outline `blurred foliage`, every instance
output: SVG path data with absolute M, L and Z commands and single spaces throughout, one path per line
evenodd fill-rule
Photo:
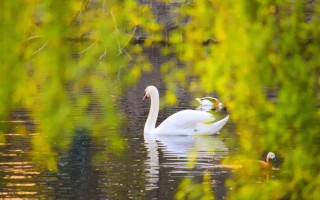
M 179 200 L 183 200 L 188 199 L 193 200 L 191 199 L 197 200 L 201 199 L 202 200 L 210 200 L 214 199 L 214 197 L 211 191 L 211 187 L 210 174 L 208 173 L 204 173 L 202 182 L 198 183 L 193 182 L 190 178 L 187 178 L 182 181 L 175 196 L 175 199 Z
M 267 151 L 281 152 L 284 159 L 279 178 L 257 184 L 254 178 L 248 178 L 248 174 L 259 173 L 253 168 L 238 174 L 227 183 L 231 189 L 229 193 L 231 199 L 315 199 L 320 196 L 319 156 L 320 80 L 320 4 L 316 1 L 297 0 L 293 1 L 267 0 L 236 1 L 224 0 L 201 0 L 197 1 L 178 1 L 182 4 L 176 12 L 174 21 L 180 25 L 168 35 L 168 43 L 165 53 L 175 53 L 185 65 L 177 67 L 172 63 L 168 63 L 161 69 L 170 79 L 184 80 L 185 86 L 192 91 L 217 92 L 221 101 L 227 105 L 239 134 L 241 150 L 234 158 L 258 158 L 261 153 Z M 56 170 L 57 149 L 66 150 L 70 144 L 59 138 L 72 138 L 75 127 L 87 129 L 93 136 L 107 133 L 104 130 L 115 130 L 119 128 L 121 116 L 117 110 L 115 97 L 119 96 L 123 87 L 138 79 L 142 71 L 150 70 L 149 65 L 136 66 L 132 64 L 134 54 L 142 52 L 142 47 L 129 45 L 137 30 L 142 28 L 148 37 L 145 43 L 146 47 L 154 41 L 162 41 L 158 33 L 162 27 L 154 22 L 149 5 L 139 5 L 133 0 L 120 1 L 86 0 L 53 1 L 49 0 L 0 1 L 0 22 L 1 26 L 0 57 L 0 118 L 3 122 L 8 119 L 11 112 L 21 108 L 27 109 L 37 129 L 32 141 L 35 150 L 34 160 L 45 165 L 48 169 Z M 209 198 L 213 197 L 208 192 L 209 177 L 205 174 L 203 184 L 192 186 L 192 181 L 186 180 L 182 183 L 176 199 L 193 198 L 193 195 L 204 194 Z M 124 143 L 116 131 L 108 131 L 109 135 L 104 135 L 117 152 Z M 168 89 L 167 99 L 169 103 L 175 103 L 175 84 L 165 78 Z M 198 77 L 200 81 L 188 83 L 186 77 Z M 5 138 L 1 133 L 0 140 L 4 142 Z M 5 131 L 2 123 L 0 132 Z M 100 112 L 93 112 L 96 108 Z M 195 190 L 196 194 L 189 193 Z
M 121 94 L 121 90 L 124 86 L 134 82 L 139 76 L 142 70 L 149 70 L 148 64 L 140 67 L 132 65 L 132 55 L 141 52 L 141 48 L 127 48 L 139 24 L 147 33 L 149 29 L 155 31 L 160 27 L 151 21 L 152 17 L 149 7 L 139 5 L 133 0 L 126 1 L 72 0 L 68 1 L 36 0 L 18 0 L 16 1 L 1 1 L 0 6 L 1 39 L 0 44 L 0 61 L 1 65 L 0 82 L 0 118 L 3 122 L 8 119 L 11 112 L 22 108 L 29 111 L 31 119 L 36 125 L 36 133 L 32 139 L 34 152 L 39 152 L 32 155 L 34 160 L 52 170 L 56 170 L 56 150 L 66 150 L 71 141 L 60 138 L 72 138 L 75 128 L 81 128 L 89 131 L 93 136 L 101 134 L 110 141 L 109 145 L 118 151 L 124 142 L 115 131 L 109 131 L 107 136 L 105 130 L 116 130 L 119 126 L 120 116 L 117 109 L 116 97 Z M 6 138 L 1 134 L 0 138 L 3 142 Z M 3 124 L 0 131 L 5 132 Z M 96 108 L 97 112 L 93 112 Z
M 320 112 L 319 108 L 320 92 L 320 31 L 319 26 L 320 18 L 320 4 L 315 1 L 279 1 L 275 0 L 265 1 L 256 0 L 250 1 L 213 1 L 202 0 L 184 4 L 178 19 L 182 25 L 187 17 L 189 21 L 177 29 L 171 34 L 169 41 L 173 44 L 171 50 L 177 54 L 187 65 L 180 69 L 166 67 L 166 73 L 186 77 L 193 75 L 199 77 L 200 82 L 191 83 L 188 87 L 192 90 L 202 88 L 206 92 L 217 92 L 222 102 L 226 104 L 236 125 L 236 131 L 240 136 L 241 151 L 237 155 L 231 156 L 231 159 L 258 158 L 264 152 L 272 151 L 279 152 L 284 159 L 281 169 L 281 178 L 260 184 L 252 178 L 248 178 L 250 173 L 260 173 L 253 167 L 238 173 L 236 177 L 229 181 L 230 193 L 230 199 L 316 199 L 320 197 L 319 154 L 319 126 Z

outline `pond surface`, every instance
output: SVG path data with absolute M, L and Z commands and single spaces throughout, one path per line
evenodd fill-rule
M 47 199 L 140 199 L 173 199 L 175 193 L 182 178 L 188 177 L 198 182 L 202 180 L 204 172 L 210 173 L 213 181 L 215 193 L 219 199 L 226 195 L 225 180 L 230 174 L 229 170 L 217 167 L 220 163 L 220 159 L 227 157 L 229 149 L 224 140 L 229 138 L 227 131 L 223 131 L 224 136 L 203 136 L 199 137 L 189 136 L 174 136 L 144 137 L 142 132 L 144 119 L 137 125 L 138 132 L 122 132 L 128 144 L 128 149 L 124 151 L 123 155 L 115 155 L 105 151 L 101 146 L 97 146 L 85 132 L 79 131 L 73 139 L 71 149 L 67 152 L 59 155 L 58 172 L 53 172 L 37 169 L 28 155 L 31 150 L 30 135 L 5 133 L 8 139 L 7 144 L 1 144 L 0 165 L 1 180 L 0 198 Z M 190 153 L 195 152 L 194 166 L 188 166 Z M 99 155 L 98 161 L 94 161 L 98 153 Z M 14 123 L 25 123 L 18 121 Z
M 228 190 L 224 185 L 225 181 L 231 174 L 230 170 L 220 167 L 221 159 L 228 157 L 230 151 L 234 151 L 236 147 L 230 146 L 229 141 L 233 136 L 231 121 L 226 125 L 218 136 L 161 136 L 155 137 L 143 135 L 143 127 L 151 104 L 147 101 L 141 101 L 146 86 L 152 84 L 159 88 L 160 96 L 166 92 L 158 67 L 168 58 L 157 58 L 156 48 L 147 52 L 150 59 L 154 65 L 155 69 L 152 73 L 145 74 L 137 84 L 127 89 L 119 100 L 119 107 L 127 119 L 119 133 L 126 140 L 126 147 L 122 153 L 113 153 L 106 148 L 107 143 L 105 137 L 109 133 L 102 133 L 103 137 L 95 138 L 83 130 L 77 130 L 75 134 L 71 139 L 72 143 L 69 151 L 57 153 L 58 161 L 58 171 L 54 172 L 38 168 L 30 157 L 31 147 L 31 137 L 37 134 L 29 131 L 18 131 L 23 127 L 32 131 L 33 124 L 27 118 L 28 112 L 21 111 L 14 114 L 14 121 L 1 122 L 11 127 L 5 134 L 8 143 L 0 143 L 0 198 L 43 199 L 173 199 L 180 183 L 183 178 L 190 178 L 196 182 L 201 182 L 205 172 L 210 174 L 214 192 L 217 199 L 225 199 Z M 176 106 L 160 108 L 158 123 L 176 111 L 184 109 L 196 109 L 195 103 L 188 91 L 179 88 L 177 92 L 178 102 Z M 189 161 L 191 154 L 194 158 L 191 166 Z M 60 140 L 70 140 L 66 137 Z M 102 140 L 98 145 L 96 140 Z

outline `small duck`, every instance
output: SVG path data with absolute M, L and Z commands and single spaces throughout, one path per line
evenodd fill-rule
M 219 111 L 226 111 L 226 107 L 216 98 L 212 97 L 204 97 L 200 98 L 196 98 L 196 101 L 200 104 L 199 109 L 208 111 L 209 110 L 213 110 L 218 112 Z
M 227 158 L 224 162 L 225 164 L 217 166 L 215 167 L 222 167 L 229 168 L 235 170 L 244 170 L 247 172 L 251 171 L 247 169 L 250 169 L 257 168 L 257 169 L 269 171 L 270 170 L 279 170 L 279 168 L 275 167 L 274 164 L 276 164 L 277 160 L 276 159 L 275 153 L 271 152 L 270 152 L 266 155 L 266 159 L 264 160 L 255 160 L 250 159 L 238 160 L 231 160 Z
M 272 162 L 276 161 L 276 157 L 274 153 L 273 152 L 269 152 L 266 157 L 266 160 L 265 161 L 259 160 L 260 166 L 263 169 L 270 169 L 274 166 L 272 166 Z

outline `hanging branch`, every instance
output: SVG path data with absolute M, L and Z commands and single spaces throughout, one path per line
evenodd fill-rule
M 132 58 L 124 49 L 125 46 L 127 46 L 127 45 L 133 36 L 136 30 L 136 28 L 135 28 L 129 39 L 123 48 L 122 46 L 121 48 L 121 45 L 119 40 L 119 38 L 117 42 L 118 42 L 119 53 L 118 56 L 122 54 L 124 52 L 125 52 L 127 56 L 128 56 L 131 61 L 132 59 Z M 118 34 L 120 34 L 120 32 L 117 26 L 117 25 L 113 11 L 111 9 L 110 13 L 114 24 L 115 29 Z

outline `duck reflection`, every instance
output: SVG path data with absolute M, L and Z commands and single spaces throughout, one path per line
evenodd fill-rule
M 184 176 L 192 174 L 201 174 L 204 170 L 209 169 L 214 165 L 219 165 L 221 158 L 227 157 L 228 153 L 228 149 L 220 139 L 215 136 L 201 135 L 188 135 L 184 136 L 168 135 L 157 135 L 145 134 L 144 136 L 146 149 L 148 154 L 147 160 L 145 162 L 146 176 L 147 182 L 146 189 L 151 190 L 158 187 L 160 172 L 168 173 L 167 175 L 161 174 L 161 176 Z

